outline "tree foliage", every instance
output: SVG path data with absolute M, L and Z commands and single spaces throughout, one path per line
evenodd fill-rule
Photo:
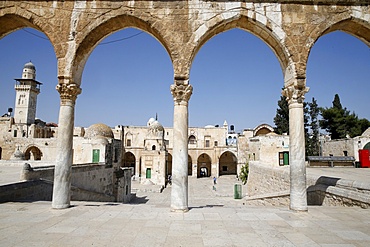
M 280 134 L 286 133 L 289 134 L 289 110 L 288 103 L 285 96 L 281 96 L 279 101 L 278 102 L 278 107 L 276 111 L 276 115 L 274 119 L 274 123 L 276 127 L 274 129 L 275 133 Z
M 320 120 L 320 127 L 325 130 L 331 135 L 331 139 L 340 139 L 349 137 L 353 137 L 361 135 L 369 126 L 370 128 L 370 122 L 366 119 L 358 119 L 358 117 L 355 113 L 351 113 L 347 108 L 343 108 L 338 94 L 336 94 L 332 103 L 332 107 L 328 108 L 320 108 L 321 115 L 323 120 Z
M 318 156 L 319 154 L 319 119 L 320 110 L 316 101 L 315 98 L 312 98 L 312 101 L 308 103 L 304 103 L 304 109 L 305 131 L 305 136 L 306 152 L 306 156 Z
M 249 172 L 249 164 L 248 162 L 243 166 L 242 165 L 241 170 L 239 176 L 239 177 L 242 181 L 244 185 L 247 183 L 248 176 Z

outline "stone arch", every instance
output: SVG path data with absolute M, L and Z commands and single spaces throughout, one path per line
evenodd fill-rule
M 132 173 L 130 174 L 136 174 L 135 171 L 136 173 L 135 169 L 136 159 L 135 155 L 131 152 L 127 152 L 124 154 L 123 161 L 123 167 L 127 167 L 132 169 Z
M 196 144 L 197 142 L 197 140 L 195 136 L 194 135 L 190 135 L 188 139 L 188 144 Z
M 269 133 L 274 132 L 274 130 L 270 125 L 266 124 L 260 124 L 262 125 L 258 125 L 253 131 L 253 136 L 265 135 Z
M 209 155 L 205 153 L 203 153 L 198 157 L 197 162 L 197 177 L 210 177 L 211 175 L 211 163 L 212 163 L 211 159 Z
M 341 19 L 333 23 L 328 21 L 322 22 L 322 25 L 317 25 L 315 29 L 312 31 L 310 36 L 307 40 L 311 41 L 308 45 L 307 53 L 302 52 L 301 56 L 304 56 L 305 69 L 306 68 L 309 56 L 310 53 L 314 45 L 320 37 L 335 31 L 342 31 L 356 37 L 362 41 L 368 46 L 370 47 L 370 23 L 364 21 L 360 19 L 352 17 L 347 17 L 349 18 Z M 334 17 L 339 18 L 336 14 Z
M 224 175 L 237 175 L 237 158 L 235 154 L 229 151 L 226 151 L 220 156 L 219 161 L 219 176 Z
M 25 152 L 25 160 L 41 160 L 41 159 L 43 155 L 41 151 L 38 147 L 35 146 L 31 146 L 27 148 Z
M 13 32 L 21 29 L 26 27 L 35 29 L 41 32 L 46 35 L 53 48 L 54 53 L 57 58 L 63 56 L 62 49 L 56 49 L 55 44 L 57 43 L 58 35 L 50 24 L 49 20 L 43 20 L 37 16 L 28 11 L 24 8 L 21 8 L 14 6 L 15 10 L 11 12 L 6 10 L 3 11 L 4 15 L 0 16 L 0 39 Z
M 169 152 L 168 154 L 167 159 L 167 175 L 172 175 L 172 156 Z
M 125 137 L 125 141 L 124 145 L 127 147 L 131 147 L 133 145 L 132 140 L 133 142 L 133 134 L 131 132 L 127 132 L 129 133 L 126 133 Z
M 87 31 L 78 37 L 80 41 L 76 50 L 75 56 L 71 64 L 71 68 L 73 77 L 73 82 L 79 85 L 81 82 L 82 75 L 84 67 L 90 55 L 99 42 L 108 36 L 113 33 L 130 27 L 138 29 L 143 31 L 153 36 L 165 49 L 169 55 L 172 61 L 171 54 L 169 47 L 160 33 L 151 23 L 134 16 L 124 14 L 115 16 L 108 20 L 101 19 L 97 19 L 90 27 L 83 29 Z
M 279 34 L 275 33 L 272 29 L 258 21 L 258 20 L 241 15 L 237 15 L 229 19 L 222 20 L 213 25 L 210 24 L 215 21 L 213 20 L 207 21 L 203 23 L 204 28 L 199 28 L 198 30 L 206 29 L 205 32 L 200 34 L 196 33 L 192 36 L 200 35 L 200 39 L 194 41 L 198 43 L 190 53 L 189 61 L 193 61 L 196 55 L 203 45 L 209 40 L 213 37 L 223 32 L 236 28 L 249 32 L 262 40 L 266 44 L 269 46 L 276 56 L 281 66 L 283 74 L 285 75 L 285 71 L 289 64 L 289 56 L 288 49 L 279 41 L 285 37 L 279 37 Z M 280 36 L 284 35 L 284 31 L 279 27 L 275 25 L 275 29 L 279 29 Z M 207 26 L 212 26 L 208 29 Z
M 370 150 L 370 142 L 369 142 L 365 144 L 363 148 L 363 149 L 367 149 Z M 0 158 L 1 160 L 1 155 Z
M 188 175 L 191 176 L 192 174 L 192 159 L 190 155 L 188 155 Z

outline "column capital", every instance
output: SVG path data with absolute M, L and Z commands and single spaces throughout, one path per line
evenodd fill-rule
M 191 96 L 193 89 L 191 85 L 190 86 L 189 81 L 190 80 L 181 78 L 182 79 L 176 78 L 175 79 L 175 83 L 171 85 L 170 89 L 174 99 L 175 103 L 180 104 L 187 104 Z
M 298 103 L 302 104 L 305 98 L 304 95 L 309 91 L 309 87 L 293 85 L 290 85 L 292 86 L 285 87 L 282 92 L 282 95 L 286 97 L 287 100 L 289 105 L 294 103 Z
M 74 105 L 78 94 L 80 94 L 82 90 L 81 89 L 78 84 L 72 83 L 70 84 L 60 83 L 56 86 L 56 90 L 60 93 L 61 103 L 61 104 L 65 104 L 69 101 L 72 101 Z

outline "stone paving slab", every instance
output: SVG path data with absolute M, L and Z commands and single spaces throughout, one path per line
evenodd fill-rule
M 364 209 L 336 207 L 309 207 L 309 211 L 305 213 L 298 213 L 282 207 L 260 207 L 248 206 L 232 207 L 228 206 L 218 207 L 193 207 L 186 213 L 171 212 L 168 208 L 148 204 L 142 205 L 134 205 L 100 203 L 74 202 L 71 208 L 60 210 L 51 209 L 51 202 L 31 202 L 27 203 L 8 203 L 0 204 L 0 246 L 370 246 L 370 210 Z
M 254 206 L 244 205 L 244 200 L 236 200 L 231 197 L 218 196 L 212 188 L 212 179 L 197 179 L 189 178 L 189 203 L 190 209 L 188 213 L 171 212 L 169 207 L 171 188 L 167 187 L 162 193 L 146 192 L 137 192 L 138 199 L 131 204 L 92 202 L 72 202 L 72 207 L 61 210 L 51 209 L 51 202 L 0 203 L 0 246 L 157 246 L 192 246 L 316 246 L 370 246 L 370 209 L 337 207 L 309 206 L 308 212 L 294 212 L 285 207 Z M 233 180 L 221 179 L 218 186 L 233 186 Z

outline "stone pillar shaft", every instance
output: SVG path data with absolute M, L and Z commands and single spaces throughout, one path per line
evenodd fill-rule
M 304 126 L 303 107 L 303 103 L 290 103 L 289 106 L 289 139 L 290 143 L 289 152 L 290 176 L 290 207 L 292 210 L 303 211 L 307 210 L 306 180 L 305 152 L 305 143 Z
M 303 106 L 304 95 L 309 89 L 305 87 L 290 86 L 290 87 L 284 89 L 283 94 L 287 98 L 289 106 L 289 139 L 290 143 L 289 150 L 290 178 L 290 209 L 297 211 L 307 211 L 307 203 L 306 180 L 305 151 L 304 119 Z
M 52 208 L 59 209 L 68 208 L 70 204 L 71 170 L 72 164 L 72 157 L 74 118 L 75 101 L 77 96 L 82 90 L 75 84 L 60 84 L 56 87 L 60 94 L 61 100 L 58 129 L 57 146 L 57 155 L 54 176 L 54 181 L 52 203 Z
M 191 85 L 189 85 L 187 80 L 177 80 L 174 85 L 171 85 L 171 92 L 174 98 L 174 117 L 173 134 L 174 132 L 173 147 L 172 172 L 171 208 L 172 211 L 188 211 L 188 101 L 190 98 L 192 91 Z

